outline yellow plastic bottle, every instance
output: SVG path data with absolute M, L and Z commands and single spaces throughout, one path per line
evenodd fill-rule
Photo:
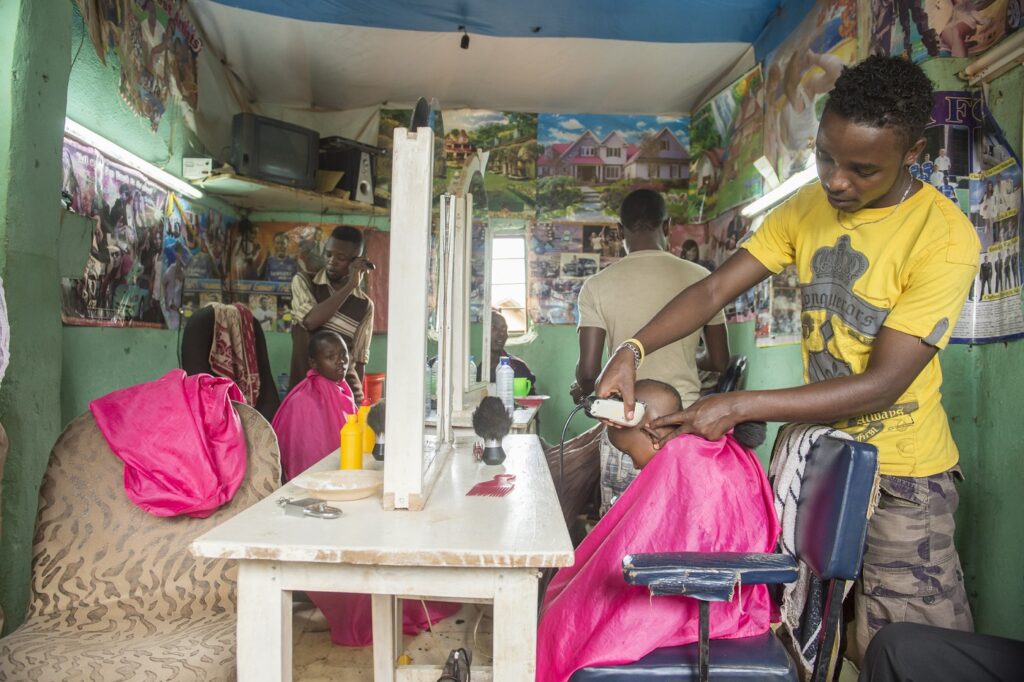
M 371 405 L 368 400 L 364 398 L 358 410 L 357 418 L 361 431 L 363 454 L 372 454 L 376 440 L 375 433 L 372 428 L 368 425 L 367 420 Z
M 346 416 L 346 422 L 340 432 L 340 468 L 344 470 L 362 469 L 362 433 L 356 415 L 351 414 Z

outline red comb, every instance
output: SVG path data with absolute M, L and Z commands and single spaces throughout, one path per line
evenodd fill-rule
M 480 496 L 503 497 L 509 494 L 515 488 L 515 475 L 511 474 L 497 474 L 490 480 L 482 482 L 476 484 L 467 492 L 466 496 Z

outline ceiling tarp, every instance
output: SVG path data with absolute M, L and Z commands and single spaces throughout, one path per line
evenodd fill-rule
M 446 108 L 464 107 L 529 112 L 668 113 L 689 111 L 713 83 L 746 55 L 750 42 L 671 43 L 581 38 L 496 37 L 472 34 L 470 49 L 459 49 L 460 34 L 365 27 L 291 19 L 234 8 L 209 0 L 192 0 L 190 4 L 210 46 L 243 83 L 249 98 L 261 104 L 308 110 L 340 110 L 413 102 L 421 96 L 434 97 Z M 267 3 L 289 7 L 303 3 Z M 757 4 L 725 1 L 724 5 Z M 690 2 L 662 3 L 689 6 Z
M 218 4 L 297 20 L 367 27 L 434 32 L 451 32 L 462 24 L 470 34 L 500 37 L 529 37 L 578 38 L 671 43 L 754 43 L 784 0 L 474 0 L 295 0 L 215 0 Z

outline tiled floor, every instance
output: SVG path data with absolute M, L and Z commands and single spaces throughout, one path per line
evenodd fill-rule
M 299 682 L 373 682 L 372 647 L 357 648 L 336 646 L 331 643 L 325 620 L 319 611 L 309 603 L 297 605 L 293 622 L 294 642 L 294 679 Z M 415 636 L 406 636 L 404 653 L 410 657 L 413 664 L 442 666 L 451 649 L 463 646 L 471 651 L 475 663 L 490 665 L 492 621 L 491 607 L 487 605 L 465 605 L 459 613 L 436 624 L 432 631 Z M 857 669 L 848 661 L 842 671 L 839 682 L 857 682 Z
M 336 646 L 331 643 L 327 625 L 321 613 L 310 604 L 298 604 L 293 623 L 294 650 L 293 657 L 293 677 L 298 682 L 373 682 L 372 647 L 359 648 Z M 471 651 L 473 663 L 490 665 L 492 619 L 490 606 L 469 604 L 454 616 L 437 623 L 431 631 L 414 636 L 406 636 L 404 653 L 411 658 L 410 664 L 442 666 L 450 651 L 461 646 Z

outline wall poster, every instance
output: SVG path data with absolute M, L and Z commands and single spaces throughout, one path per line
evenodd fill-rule
M 981 92 L 936 91 L 932 117 L 934 121 L 925 131 L 926 145 L 919 163 L 910 168 L 923 181 L 928 181 L 953 201 L 969 216 L 982 244 L 979 272 L 952 335 L 953 343 L 983 343 L 1024 337 L 1024 317 L 1021 309 L 1020 220 L 1022 177 L 1021 166 L 988 108 Z
M 932 57 L 968 57 L 982 53 L 1018 29 L 1021 21 L 1021 0 L 926 0 L 871 0 L 870 33 L 870 51 L 877 54 L 906 55 L 916 62 Z
M 712 218 L 737 205 L 760 196 L 762 189 L 762 178 L 753 163 L 764 154 L 763 118 L 764 92 L 761 68 L 757 66 L 714 97 L 692 115 L 690 128 L 691 146 L 689 200 L 689 217 L 694 223 Z
M 765 59 L 765 155 L 774 167 L 781 181 L 805 168 L 809 161 L 825 95 L 831 90 L 844 65 L 857 62 L 857 0 L 819 0 L 813 9 L 785 42 Z

